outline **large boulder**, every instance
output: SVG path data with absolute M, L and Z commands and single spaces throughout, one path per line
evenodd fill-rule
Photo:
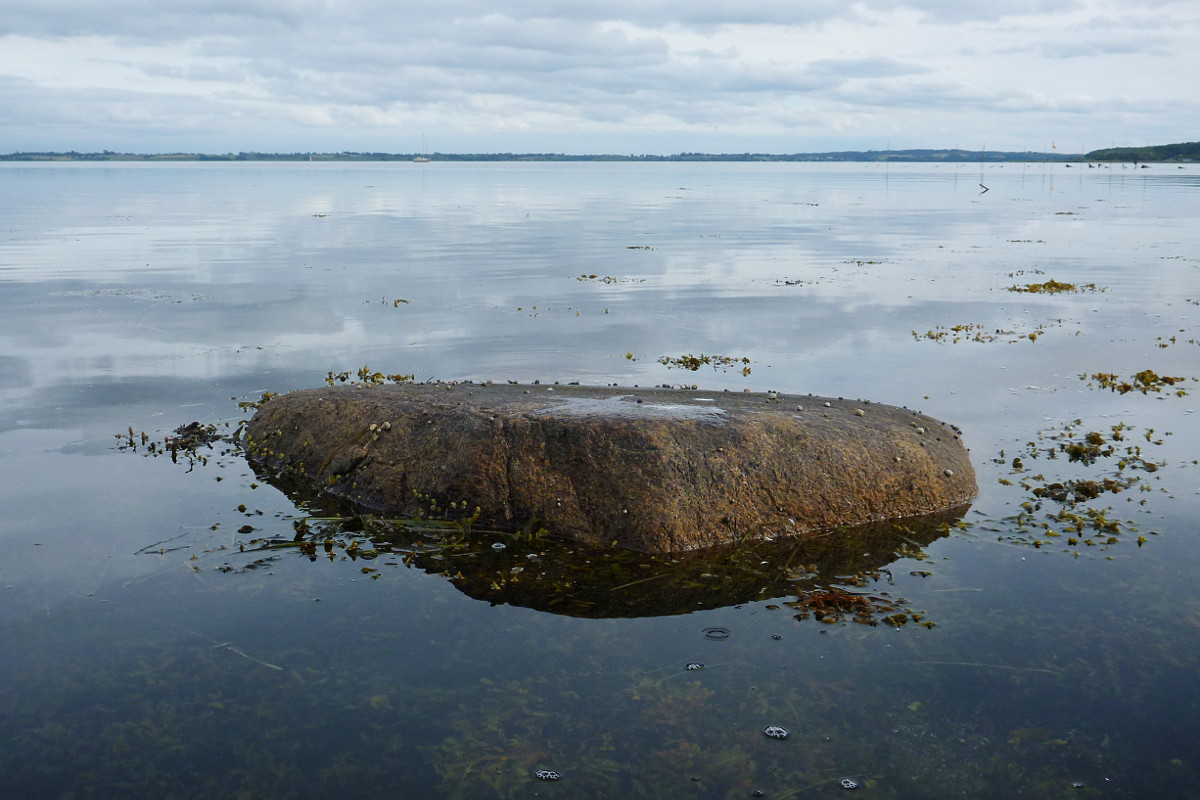
M 284 480 L 306 483 L 372 512 L 397 517 L 448 516 L 474 525 L 509 530 L 547 528 L 552 535 L 598 546 L 610 545 L 650 552 L 681 551 L 779 535 L 801 535 L 854 524 L 932 513 L 965 505 L 976 495 L 974 471 L 956 428 L 916 412 L 871 402 L 809 396 L 604 387 L 435 383 L 414 385 L 355 385 L 299 391 L 271 399 L 260 407 L 246 428 L 245 449 L 250 462 Z

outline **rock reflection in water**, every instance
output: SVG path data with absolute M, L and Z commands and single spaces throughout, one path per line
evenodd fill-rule
M 947 513 L 831 531 L 814 537 L 753 542 L 679 554 L 648 554 L 619 549 L 593 549 L 528 534 L 505 534 L 475 529 L 468 522 L 386 519 L 342 513 L 298 519 L 293 540 L 267 539 L 246 542 L 242 563 L 230 562 L 223 568 L 230 573 L 253 565 L 269 552 L 275 557 L 289 551 L 311 560 L 351 559 L 363 563 L 362 571 L 374 578 L 386 578 L 389 570 L 404 567 L 442 575 L 466 595 L 495 605 L 506 604 L 575 617 L 618 618 L 677 615 L 771 599 L 796 598 L 781 601 L 796 610 L 796 617 L 829 624 L 843 622 L 903 624 L 922 621 L 885 589 L 891 577 L 886 567 L 901 557 L 923 557 L 922 548 L 946 535 L 967 510 L 965 506 Z

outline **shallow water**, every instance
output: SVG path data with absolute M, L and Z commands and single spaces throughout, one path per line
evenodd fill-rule
M 1200 169 L 1158 166 L 1143 170 L 1052 165 L 564 164 L 268 164 L 3 165 L 0 174 L 0 455 L 6 516 L 1 528 L 0 795 L 18 797 L 739 797 L 808 798 L 840 794 L 843 777 L 878 798 L 1184 796 L 1198 784 L 1200 593 L 1190 573 L 1197 556 L 1200 359 Z M 309 387 L 363 366 L 424 379 L 566 382 L 847 395 L 917 408 L 963 428 L 982 492 L 960 528 L 864 534 L 851 551 L 787 545 L 675 562 L 579 550 L 447 524 L 417 530 L 352 519 L 320 500 L 291 501 L 218 443 L 203 464 L 147 451 L 193 419 L 231 433 L 260 394 Z M 1033 490 L 1108 477 L 1122 488 L 1070 505 Z M 1098 386 L 1097 372 L 1131 378 L 1144 370 L 1187 381 L 1123 394 Z M 1048 295 L 1008 290 L 1054 279 L 1082 290 Z M 694 372 L 668 365 L 688 354 L 729 357 Z M 762 735 L 769 724 L 789 729 L 787 740 Z M 540 768 L 558 771 L 561 781 L 536 782 Z M 1087 455 L 1087 433 L 1104 441 Z

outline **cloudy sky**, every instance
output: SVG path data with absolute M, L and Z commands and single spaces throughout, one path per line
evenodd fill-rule
M 300 151 L 645 153 L 712 152 L 791 152 L 922 147 L 1079 151 L 1102 147 L 1200 140 L 1200 3 L 1195 0 L 511 0 L 105 0 L 0 0 L 0 152 L 47 150 L 158 152 Z

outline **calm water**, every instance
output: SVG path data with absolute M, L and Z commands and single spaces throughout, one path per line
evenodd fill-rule
M 1200 588 L 1193 577 L 1199 556 L 1200 344 L 1200 168 L 1103 169 L 1034 165 L 249 164 L 0 166 L 0 642 L 0 796 L 62 798 L 584 797 L 813 798 L 841 795 L 843 778 L 871 798 L 1183 797 L 1200 786 Z M 982 492 L 959 528 L 860 532 L 843 547 L 782 545 L 701 559 L 641 559 L 513 540 L 498 554 L 484 531 L 456 537 L 352 519 L 318 500 L 289 498 L 252 474 L 228 443 L 205 451 L 207 464 L 152 456 L 146 445 L 195 420 L 231 433 L 260 394 L 321 385 L 327 374 L 364 367 L 426 379 L 659 384 L 843 395 L 915 407 L 960 426 L 974 457 Z M 670 369 L 657 359 L 700 353 L 750 359 L 750 372 Z M 1009 291 L 1055 280 L 1076 292 Z M 1117 374 L 1133 391 L 1109 391 L 1095 374 Z M 535 781 L 535 769 L 557 770 L 560 781 Z M 789 730 L 784 741 L 762 735 L 769 724 Z

